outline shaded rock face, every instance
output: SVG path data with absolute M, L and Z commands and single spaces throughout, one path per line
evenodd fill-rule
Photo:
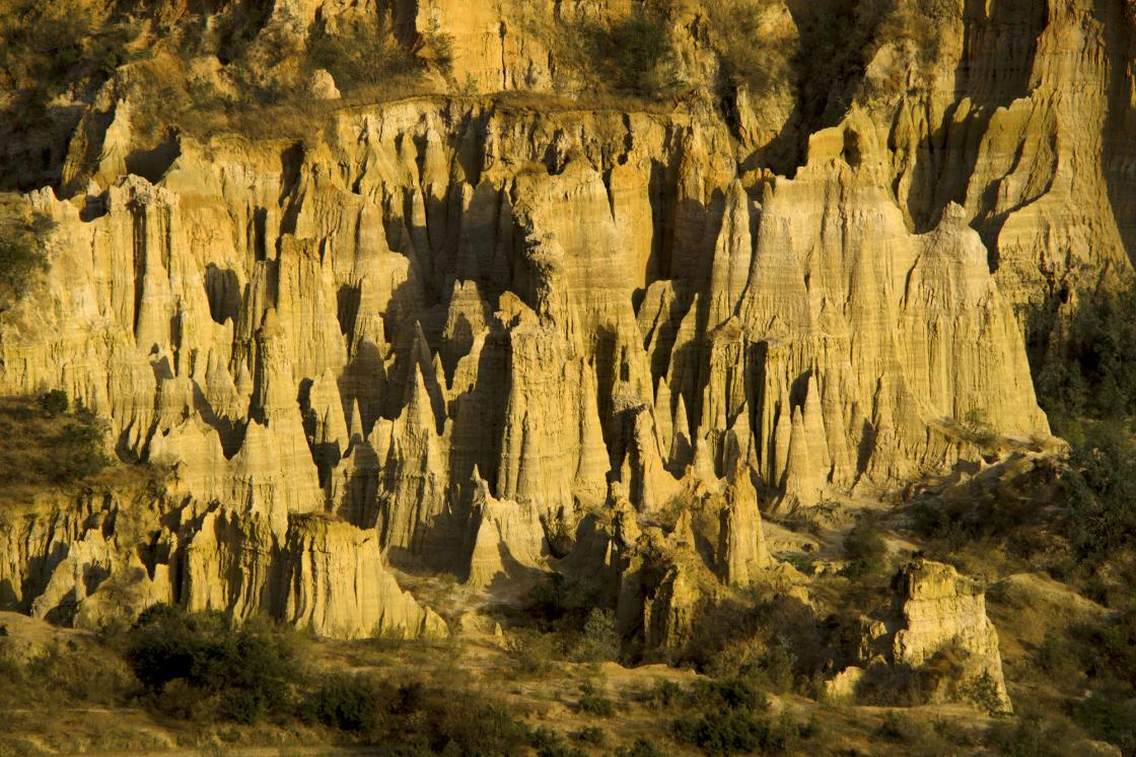
M 244 617 L 260 609 L 337 635 L 358 636 L 380 627 L 432 634 L 438 619 L 400 594 L 390 565 L 451 571 L 482 587 L 571 553 L 584 515 L 626 509 L 645 518 L 690 501 L 693 566 L 625 593 L 641 615 L 644 596 L 660 598 L 646 625 L 662 644 L 680 638 L 694 584 L 744 586 L 768 566 L 758 507 L 809 507 L 832 495 L 880 493 L 979 453 L 951 429 L 977 413 L 998 433 L 1020 438 L 1049 434 L 1031 384 L 1023 337 L 1024 309 L 1069 286 L 1127 281 L 1133 172 L 1122 156 L 1132 112 L 1119 5 L 1082 1 L 958 4 L 932 26 L 936 44 L 920 53 L 907 38 L 884 41 L 867 62 L 846 111 L 816 130 L 792 115 L 803 83 L 788 80 L 768 102 L 738 98 L 731 118 L 694 102 L 659 113 L 524 108 L 482 97 L 427 97 L 336 110 L 301 143 L 171 136 L 168 165 L 147 179 L 127 170 L 134 149 L 130 98 L 101 102 L 70 148 L 60 192 L 35 190 L 24 201 L 56 223 L 47 241 L 50 269 L 29 297 L 0 320 L 0 392 L 61 389 L 108 420 L 119 455 L 169 468 L 166 514 L 183 511 L 173 558 L 150 558 L 144 598 L 158 595 Z M 273 2 L 271 23 L 345 23 L 352 14 L 392 11 L 397 37 L 453 34 L 453 78 L 479 91 L 556 91 L 559 70 L 538 22 L 554 15 L 618 17 L 629 2 Z M 25 562 L 52 547 L 23 548 L 0 592 L 47 615 L 67 596 L 84 604 L 90 575 L 134 569 L 118 550 L 79 529 L 51 574 Z M 690 76 L 701 66 L 693 13 L 681 10 L 672 29 Z M 796 142 L 780 176 L 764 160 L 778 134 Z M 767 23 L 795 41 L 792 12 L 771 2 Z
M 756 588 L 789 591 L 793 570 L 771 558 L 766 548 L 751 469 L 739 467 L 717 487 L 698 485 L 679 494 L 685 506 L 674 524 L 664 527 L 652 524 L 652 514 L 637 512 L 628 500 L 616 497 L 612 521 L 583 539 L 576 552 L 559 566 L 570 574 L 590 570 L 588 579 L 599 584 L 615 597 L 617 625 L 625 636 L 634 638 L 646 652 L 677 656 L 687 652 L 706 633 L 726 632 L 712 627 L 721 621 L 715 614 L 717 604 L 731 601 Z

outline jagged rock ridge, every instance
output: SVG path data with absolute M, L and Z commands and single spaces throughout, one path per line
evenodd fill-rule
M 1029 24 L 1010 24 L 1004 8 L 948 14 L 930 64 L 901 40 L 874 51 L 852 105 L 837 122 L 803 137 L 799 164 L 781 176 L 761 161 L 777 135 L 801 128 L 781 94 L 738 98 L 732 120 L 697 101 L 658 113 L 551 107 L 544 113 L 487 97 L 425 97 L 335 110 L 303 143 L 174 133 L 163 147 L 169 161 L 147 179 L 126 170 L 136 150 L 129 86 L 110 81 L 71 145 L 60 188 L 32 191 L 25 202 L 54 221 L 46 280 L 0 323 L 0 390 L 23 393 L 58 387 L 108 419 L 119 455 L 170 467 L 173 476 L 162 506 L 180 516 L 165 553 L 148 557 L 145 596 L 248 615 L 259 609 L 335 635 L 358 636 L 383 628 L 438 634 L 441 620 L 401 592 L 388 567 L 451 571 L 479 587 L 545 567 L 550 557 L 600 555 L 618 585 L 619 622 L 660 647 L 680 643 L 698 595 L 749 584 L 772 564 L 762 542 L 759 508 L 807 507 L 833 495 L 875 495 L 980 453 L 959 425 L 979 416 L 995 433 L 1019 439 L 1048 435 L 1026 363 L 1021 307 L 1077 282 L 1130 277 L 1122 209 L 1132 172 L 1114 151 L 1132 104 L 1119 99 L 1121 38 L 1107 9 L 1056 1 L 1030 5 Z M 513 18 L 513 4 L 422 3 L 396 19 L 402 35 L 433 18 L 446 30 L 476 19 L 454 42 L 454 76 L 469 75 L 474 91 L 553 90 L 552 57 Z M 42 583 L 13 579 L 12 601 L 47 615 L 64 595 L 89 600 L 80 572 L 116 573 L 118 554 L 81 529 L 65 536 L 67 561 Z M 359 12 L 331 3 L 276 3 L 269 18 L 289 24 Z M 666 570 L 644 585 L 636 565 L 658 550 L 669 554 Z M 676 505 L 689 512 L 665 533 L 652 520 Z M 685 10 L 671 31 L 697 49 Z M 612 523 L 607 536 L 580 536 L 598 517 Z M 1073 118 L 1086 110 L 1110 118 L 1091 128 Z M 779 5 L 777 23 L 791 29 L 794 16 Z

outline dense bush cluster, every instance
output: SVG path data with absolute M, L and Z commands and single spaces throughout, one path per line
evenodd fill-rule
M 1083 441 L 1075 445 L 1069 459 L 1070 470 L 1064 480 L 1068 509 L 1064 514 L 1064 531 L 1080 559 L 1095 564 L 1136 547 L 1136 447 L 1128 423 L 1112 422 L 1092 425 L 1088 430 Z
M 956 496 L 932 498 L 915 505 L 914 528 L 942 556 L 972 555 L 981 564 L 1000 558 L 1011 571 L 1045 571 L 1078 592 L 1114 610 L 1096 620 L 1050 630 L 1043 643 L 1017 665 L 1014 675 L 1030 683 L 1016 703 L 1022 714 L 1017 721 L 997 724 L 989 733 L 989 744 L 1003 754 L 1044 755 L 1067 753 L 1067 745 L 1086 735 L 1117 745 L 1125 753 L 1136 751 L 1136 600 L 1130 588 L 1136 580 L 1136 444 L 1133 422 L 1136 412 L 1136 294 L 1135 288 L 1118 293 L 1080 292 L 1074 300 L 1076 307 L 1035 315 L 1030 329 L 1033 340 L 1031 356 L 1039 402 L 1048 413 L 1052 429 L 1072 443 L 1066 460 L 1040 462 L 1031 472 L 994 486 L 964 488 Z M 1049 693 L 1038 698 L 1035 688 Z
M 669 4 L 663 1 L 635 5 L 631 13 L 609 25 L 593 21 L 582 22 L 566 32 L 577 39 L 579 45 L 576 51 L 579 66 L 590 72 L 594 83 L 602 89 L 612 93 L 644 98 L 658 98 L 673 92 L 675 87 L 676 65 L 675 53 L 668 29 L 670 15 Z
M 788 716 L 774 718 L 769 713 L 770 706 L 766 694 L 750 680 L 742 677 L 699 682 L 685 691 L 670 683 L 661 683 L 649 694 L 661 708 L 679 711 L 671 722 L 671 733 L 677 741 L 696 747 L 709 754 L 795 753 L 818 734 L 816 722 L 799 722 Z
M 1067 632 L 1049 634 L 1042 645 L 1033 652 L 1030 663 L 1035 677 L 1044 681 L 1068 698 L 1061 714 L 1097 738 L 1117 745 L 1126 754 L 1136 751 L 1136 609 L 1128 608 L 1098 623 L 1074 626 Z
M 755 687 L 777 693 L 813 694 L 814 676 L 826 657 L 814 610 L 793 597 L 775 596 L 745 601 L 707 602 L 697 613 L 689 645 L 668 657 L 670 663 L 690 667 L 721 680 L 741 679 Z
M 10 708 L 23 708 L 40 705 L 57 707 L 81 703 L 109 707 L 120 703 L 134 694 L 137 685 L 128 667 L 111 655 L 92 654 L 92 647 L 52 642 L 37 655 L 26 660 L 10 654 L 4 643 L 4 635 L 0 633 L 0 713 Z
M 419 63 L 406 47 L 396 42 L 389 24 L 389 16 L 382 16 L 367 23 L 361 22 L 330 35 L 323 27 L 316 27 L 308 36 L 305 63 L 310 70 L 325 69 L 331 73 L 340 90 L 349 90 L 361 85 L 376 84 L 389 77 L 405 74 L 417 69 Z
M 1083 292 L 1078 299 L 1078 306 L 1067 322 L 1057 325 L 1034 324 L 1038 337 L 1052 335 L 1058 338 L 1045 354 L 1037 354 L 1041 348 L 1034 349 L 1035 381 L 1039 400 L 1059 432 L 1078 435 L 1077 418 L 1105 419 L 1136 414 L 1136 325 L 1136 287 L 1116 294 Z
M 44 216 L 29 216 L 9 203 L 0 203 L 0 313 L 10 308 L 25 296 L 36 275 L 47 269 L 47 261 L 42 240 L 52 225 L 52 221 Z
M 82 407 L 71 408 L 66 394 L 54 390 L 36 398 L 26 397 L 0 398 L 0 435 L 14 443 L 0 445 L 0 484 L 10 487 L 28 486 L 35 487 L 72 485 L 94 476 L 113 462 L 104 450 L 105 427 L 98 418 Z
M 258 623 L 235 627 L 222 614 L 215 612 L 189 614 L 176 607 L 157 605 L 144 612 L 126 638 L 125 656 L 138 679 L 152 695 L 156 706 L 169 714 L 181 717 L 219 717 L 250 724 L 269 715 L 279 715 L 292 706 L 301 671 L 294 647 L 288 635 Z
M 265 720 L 281 723 L 304 722 L 337 732 L 349 743 L 378 744 L 399 754 L 518 754 L 531 748 L 542 754 L 573 754 L 565 738 L 546 730 L 532 730 L 491 693 L 466 688 L 429 685 L 416 680 L 398 681 L 372 673 L 320 672 L 303 665 L 303 639 L 296 632 L 260 621 L 248 621 L 238 626 L 217 612 L 189 613 L 178 607 L 159 605 L 146 611 L 120 641 L 123 652 L 144 692 L 139 698 L 154 709 L 172 717 L 200 722 L 229 721 L 247 724 Z M 595 741 L 595 732 L 582 736 Z
M 131 56 L 126 46 L 138 33 L 137 25 L 124 20 L 108 25 L 99 17 L 93 5 L 75 0 L 47 3 L 36 0 L 18 0 L 10 3 L 0 18 L 0 84 L 10 91 L 30 92 L 36 102 L 44 103 L 72 84 L 98 84 Z
M 887 566 L 888 549 L 882 533 L 876 524 L 869 519 L 862 519 L 853 526 L 845 536 L 843 546 L 848 563 L 841 572 L 853 581 L 879 575 Z
M 611 606 L 612 598 L 606 596 L 601 584 L 590 577 L 569 576 L 559 573 L 551 573 L 531 588 L 523 612 L 511 619 L 520 625 L 509 645 L 519 673 L 531 675 L 545 673 L 555 660 L 592 663 L 620 660 L 622 641 L 617 631 L 614 612 L 601 608 Z
M 1066 464 L 1041 464 L 1030 476 L 1000 488 L 981 490 L 948 499 L 928 499 L 917 504 L 913 511 L 915 532 L 942 545 L 940 550 L 949 553 L 980 544 L 1005 549 L 1009 555 L 1036 570 L 1047 570 L 1063 580 L 1087 580 L 1108 563 L 1124 564 L 1136 547 L 1136 444 L 1127 420 L 1081 424 L 1078 442 L 1073 444 Z
M 367 675 L 336 674 L 300 702 L 298 712 L 301 717 L 352 734 L 363 743 L 380 744 L 410 754 L 515 754 L 537 744 L 561 743 L 562 739 L 548 732 L 536 732 L 515 717 L 503 704 L 484 692 L 444 689 L 415 682 L 399 685 Z

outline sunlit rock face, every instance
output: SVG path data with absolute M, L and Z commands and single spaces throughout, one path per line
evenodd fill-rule
M 809 507 L 832 497 L 877 495 L 980 454 L 958 425 L 979 417 L 992 433 L 1021 440 L 1049 435 L 1034 393 L 1024 346 L 1027 310 L 1072 287 L 1128 281 L 1135 170 L 1123 156 L 1133 121 L 1121 6 L 1081 1 L 962 4 L 933 25 L 934 52 L 918 55 L 907 39 L 881 40 L 838 117 L 810 124 L 793 115 L 798 82 L 789 78 L 765 94 L 740 93 L 730 118 L 699 101 L 666 108 L 521 107 L 485 93 L 576 91 L 540 24 L 558 13 L 616 19 L 628 3 L 431 2 L 393 7 L 397 36 L 452 34 L 452 78 L 468 91 L 336 109 L 301 142 L 174 133 L 150 179 L 129 172 L 138 149 L 129 98 L 106 102 L 72 142 L 60 188 L 31 191 L 24 202 L 55 223 L 47 242 L 50 267 L 29 297 L 0 321 L 0 392 L 24 393 L 59 387 L 107 420 L 119 456 L 163 466 L 171 474 L 160 505 L 179 517 L 162 525 L 169 548 L 147 553 L 145 596 L 247 616 L 261 609 L 329 635 L 356 637 L 381 629 L 436 635 L 442 620 L 400 590 L 392 569 L 448 571 L 480 587 L 541 569 L 585 546 L 580 529 L 596 517 L 625 522 L 596 559 L 618 574 L 632 563 L 635 521 L 685 507 L 697 513 L 691 537 L 711 545 L 678 562 L 634 612 L 662 644 L 681 637 L 687 610 L 708 584 L 745 587 L 770 566 L 758 511 Z M 80 528 L 63 534 L 71 565 L 38 583 L 40 614 L 55 608 L 82 563 L 113 573 L 133 564 Z M 351 15 L 391 10 L 386 3 L 276 2 L 268 23 L 347 23 Z M 701 77 L 707 55 L 683 10 L 672 28 L 687 77 Z M 762 27 L 800 45 L 789 8 L 765 2 Z

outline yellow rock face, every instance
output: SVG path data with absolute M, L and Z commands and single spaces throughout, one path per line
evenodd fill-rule
M 956 570 L 948 565 L 922 560 L 905 567 L 897 578 L 899 609 L 903 626 L 893 634 L 893 660 L 919 668 L 935 654 L 953 644 L 963 652 L 963 682 L 987 675 L 1003 708 L 1009 710 L 1010 704 L 1003 676 L 997 633 L 986 614 L 984 592 L 970 580 L 959 576 Z
M 543 27 L 559 13 L 571 18 L 619 19 L 630 3 L 431 0 L 395 8 L 396 34 L 417 44 L 450 35 L 453 61 L 445 95 L 330 108 L 302 142 L 172 134 L 160 169 L 137 176 L 136 106 L 107 87 L 72 143 L 59 188 L 32 191 L 24 202 L 55 222 L 47 242 L 50 269 L 28 298 L 0 320 L 0 391 L 20 394 L 58 387 L 108 420 L 114 447 L 125 456 L 169 467 L 180 520 L 166 578 L 148 577 L 185 604 L 248 615 L 261 608 L 333 635 L 362 636 L 379 626 L 421 635 L 438 631 L 437 617 L 400 593 L 387 564 L 453 571 L 481 588 L 513 570 L 539 570 L 572 549 L 582 520 L 626 506 L 647 519 L 687 500 L 718 503 L 693 530 L 709 542 L 714 579 L 740 588 L 769 566 L 758 509 L 810 507 L 836 495 L 876 495 L 980 453 L 951 429 L 980 416 L 994 434 L 1020 439 L 1048 436 L 1026 359 L 1022 308 L 1068 286 L 1129 280 L 1133 172 L 1118 151 L 1131 116 L 1113 20 L 1087 0 L 1041 2 L 1016 26 L 998 8 L 946 14 L 931 61 L 916 56 L 908 39 L 883 40 L 844 111 L 813 125 L 791 115 L 799 81 L 781 82 L 768 97 L 735 92 L 727 116 L 699 96 L 649 112 L 592 105 L 526 107 L 479 94 L 521 90 L 539 96 L 577 92 Z M 696 599 L 694 568 L 675 567 L 647 626 L 670 644 Z M 387 3 L 275 2 L 272 24 L 342 23 Z M 671 29 L 687 78 L 702 76 L 709 55 L 688 4 L 680 4 Z M 921 607 L 979 618 L 978 599 L 914 597 L 902 656 L 922 655 Z M 789 10 L 767 2 L 761 27 L 799 44 Z M 96 539 L 72 532 L 75 562 L 111 564 Z M 65 569 L 43 582 L 42 610 L 75 583 Z M 336 84 L 320 76 L 315 96 L 329 99 Z

